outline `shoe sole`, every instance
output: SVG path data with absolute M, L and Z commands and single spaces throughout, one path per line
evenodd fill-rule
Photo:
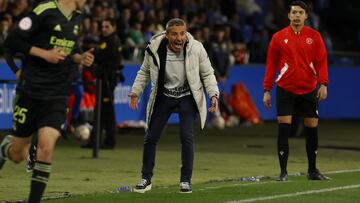
M 279 182 L 288 181 L 288 176 L 287 176 L 283 178 L 277 178 L 276 181 L 281 181 Z
M 25 171 L 28 173 L 32 173 L 34 171 L 31 169 L 26 169 Z
M 288 181 L 288 179 L 278 179 L 275 181 L 282 182 Z
M 187 192 L 183 191 L 179 191 L 179 193 L 185 194 L 190 193 L 192 193 L 192 191 L 185 191 Z
M 134 188 L 133 191 L 133 192 L 140 193 L 144 193 L 150 190 L 151 190 L 152 186 L 151 184 L 147 186 L 143 189 L 138 189 Z

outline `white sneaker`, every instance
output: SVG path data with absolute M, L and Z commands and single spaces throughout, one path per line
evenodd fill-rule
M 191 187 L 190 182 L 180 182 L 180 193 L 192 193 L 192 191 Z
M 151 190 L 152 185 L 150 180 L 145 179 L 141 179 L 139 183 L 134 187 L 133 191 L 139 193 L 145 193 L 147 191 Z

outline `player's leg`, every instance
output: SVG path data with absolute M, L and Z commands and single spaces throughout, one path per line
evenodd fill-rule
M 196 104 L 194 100 L 191 95 L 182 98 L 179 106 L 180 130 L 180 136 L 182 147 L 182 152 L 181 156 L 182 162 L 180 182 L 180 193 L 192 193 L 191 186 L 191 180 L 193 168 L 194 152 L 194 124 L 197 112 Z
M 36 161 L 37 144 L 37 135 L 38 134 L 34 133 L 31 140 L 31 144 L 29 148 L 28 156 L 27 157 L 26 172 L 32 172 L 33 169 Z
M 142 176 L 141 181 L 135 186 L 134 191 L 135 192 L 143 193 L 151 189 L 151 179 L 153 175 L 153 170 L 155 163 L 156 146 L 159 140 L 164 127 L 172 112 L 173 106 L 174 108 L 174 103 L 173 99 L 163 96 L 159 96 L 154 106 L 149 127 L 146 132 L 144 140 L 143 155 Z
M 318 118 L 304 118 L 304 123 L 305 127 L 304 131 L 306 138 L 306 149 L 308 161 L 308 172 L 311 172 L 316 170 L 316 158 L 318 146 Z
M 0 151 L 0 169 L 1 169 L 7 159 L 11 160 L 15 163 L 19 163 L 26 158 L 30 144 L 31 137 L 17 137 L 9 135 L 7 135 L 3 140 L 1 144 Z
M 287 165 L 289 153 L 289 148 L 288 137 L 290 136 L 292 129 L 292 124 L 291 126 L 294 103 L 294 95 L 278 87 L 276 94 L 277 99 L 276 100 L 277 112 L 278 128 L 277 149 L 279 162 L 281 171 L 278 180 L 281 181 L 286 181 L 288 177 L 287 172 Z
M 308 179 L 313 180 L 328 180 L 329 178 L 325 176 L 320 173 L 316 166 L 316 161 L 318 150 L 318 102 L 316 96 L 316 89 L 312 93 L 306 94 L 301 97 L 302 101 L 301 104 L 304 114 L 304 132 L 306 139 L 306 149 L 308 161 Z
M 18 163 L 25 159 L 28 152 L 31 140 L 30 136 L 36 129 L 33 123 L 35 119 L 37 114 L 36 101 L 26 97 L 17 94 L 14 100 L 13 119 L 13 131 L 14 129 L 13 136 L 9 135 L 4 138 L 1 144 L 0 155 L 0 169 L 5 162 L 5 160 L 9 159 L 16 163 Z
M 8 150 L 11 145 L 11 141 L 12 137 L 11 135 L 6 135 L 8 136 L 5 136 L 0 145 L 0 171 L 3 167 L 3 166 L 8 158 Z
M 29 195 L 28 202 L 40 202 L 43 193 L 46 187 L 51 171 L 51 167 L 52 159 L 56 141 L 60 136 L 60 132 L 52 127 L 41 127 L 38 132 L 38 144 L 37 149 L 36 162 L 34 166 L 33 171 L 31 182 L 31 187 Z
M 57 100 L 47 101 L 42 101 L 40 104 L 39 115 L 37 119 L 36 125 L 39 127 L 38 132 L 38 142 L 36 156 L 36 161 L 34 167 L 31 181 L 31 185 L 28 202 L 39 202 L 46 187 L 51 171 L 51 166 L 54 148 L 57 140 L 60 136 L 61 131 L 64 130 L 64 125 L 66 118 L 66 108 L 67 104 L 66 99 L 61 99 Z

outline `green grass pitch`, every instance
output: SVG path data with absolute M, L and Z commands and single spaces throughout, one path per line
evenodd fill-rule
M 276 143 L 277 125 L 272 122 L 268 122 L 263 125 L 247 127 L 240 126 L 219 130 L 213 129 L 197 130 L 195 138 L 195 158 L 192 184 L 193 194 L 179 194 L 180 152 L 179 130 L 177 126 L 168 126 L 164 131 L 158 146 L 153 182 L 153 188 L 149 193 L 139 194 L 130 192 L 110 193 L 114 189 L 123 186 L 134 186 L 140 178 L 143 138 L 144 132 L 134 132 L 120 133 L 117 137 L 118 144 L 115 150 L 101 150 L 98 159 L 93 159 L 91 150 L 80 148 L 81 142 L 72 138 L 59 141 L 56 148 L 52 173 L 44 197 L 55 198 L 63 196 L 65 192 L 69 192 L 71 197 L 55 200 L 50 200 L 46 202 L 173 202 L 285 202 L 359 202 L 360 196 L 360 121 L 320 121 L 319 138 L 318 168 L 333 179 L 329 181 L 308 181 L 305 175 L 295 176 L 290 176 L 288 182 L 276 182 L 275 177 L 279 174 L 278 162 L 276 154 Z M 26 199 L 29 190 L 30 178 L 31 174 L 25 173 L 25 163 L 15 164 L 8 162 L 0 172 L 0 202 L 5 201 Z M 290 154 L 288 166 L 289 174 L 304 174 L 307 170 L 307 163 L 304 138 L 290 138 Z M 258 182 L 249 182 L 239 181 L 241 177 L 260 176 L 266 177 Z M 1 140 L 5 133 L 0 133 Z

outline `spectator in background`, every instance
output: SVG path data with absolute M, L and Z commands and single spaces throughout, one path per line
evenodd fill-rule
M 269 0 L 268 3 L 269 11 L 267 15 L 265 16 L 264 23 L 265 26 L 269 31 L 271 35 L 283 28 L 287 26 L 288 26 L 289 22 L 287 15 L 287 11 L 285 3 L 285 1 L 281 0 Z
M 95 48 L 98 46 L 100 38 L 99 23 L 95 18 L 91 18 L 90 21 L 89 30 L 85 30 L 84 34 L 83 45 L 83 49 L 86 50 L 91 48 Z M 83 27 L 85 28 L 89 25 L 85 26 Z M 84 21 L 87 22 L 87 21 L 88 20 Z
M 129 34 L 131 26 L 130 27 L 131 11 L 129 8 L 124 8 L 120 13 L 120 17 L 117 22 L 117 31 L 120 38 L 123 42 L 125 41 L 128 34 Z
M 218 81 L 223 84 L 225 83 L 228 76 L 229 70 L 231 65 L 230 61 L 231 53 L 231 47 L 229 41 L 226 40 L 225 35 L 225 27 L 222 25 L 215 25 L 214 29 L 213 30 L 213 35 L 210 41 L 206 42 L 209 44 L 203 46 L 207 47 L 207 52 L 212 65 L 214 67 L 215 75 Z
M 246 16 L 252 16 L 258 13 L 261 13 L 262 11 L 261 7 L 259 6 L 255 0 L 238 0 L 236 1 L 237 11 L 238 11 L 242 13 Z
M 116 33 L 116 21 L 113 19 L 104 19 L 101 24 L 102 32 L 99 48 L 95 52 L 96 76 L 98 80 L 102 80 L 101 114 L 100 132 L 105 128 L 106 135 L 104 140 L 100 148 L 105 149 L 112 149 L 115 147 L 116 143 L 115 137 L 116 133 L 116 125 L 114 101 L 114 90 L 117 84 L 117 76 L 119 73 L 122 77 L 121 81 L 122 83 L 124 79 L 121 72 L 122 68 L 122 54 L 121 56 L 122 47 L 120 39 Z M 88 148 L 92 148 L 95 133 L 94 129 L 91 134 L 91 138 L 89 142 L 82 147 Z
M 165 30 L 163 24 L 165 24 L 165 14 L 164 10 L 157 10 L 157 21 L 155 22 L 156 24 L 156 34 L 157 34 Z
M 208 26 L 204 26 L 201 28 L 202 36 L 202 40 L 203 40 L 202 42 L 206 50 L 208 48 L 205 45 L 210 43 L 206 43 L 210 41 L 211 33 L 211 31 L 209 27 Z
M 312 2 L 309 2 L 308 5 L 309 12 L 308 15 L 308 19 L 305 24 L 306 25 L 316 30 L 319 30 L 320 26 L 320 19 L 318 15 L 314 12 L 314 8 L 313 8 L 314 6 Z
M 144 42 L 147 44 L 156 32 L 156 27 L 154 23 L 149 23 L 145 25 L 144 36 Z
M 16 0 L 11 4 L 10 11 L 10 12 L 13 18 L 13 20 L 17 22 L 18 21 L 23 17 L 29 12 L 30 12 L 31 7 L 30 6 L 28 0 Z
M 266 61 L 266 53 L 269 43 L 270 40 L 268 39 L 270 38 L 268 30 L 263 27 L 259 27 L 255 32 L 249 47 L 250 51 L 250 61 L 254 63 L 265 63 Z
M 143 55 L 144 49 L 146 44 L 145 43 L 143 34 L 142 30 L 142 26 L 141 22 L 137 22 L 139 21 L 133 23 L 132 28 L 131 28 L 125 43 L 124 50 L 126 47 L 126 53 L 124 53 L 126 58 L 136 62 L 140 62 Z
M 229 71 L 232 64 L 232 59 L 233 57 L 231 53 L 232 46 L 229 42 L 226 37 L 226 27 L 219 24 L 214 26 L 213 30 L 213 34 L 211 37 L 211 39 L 204 44 L 204 48 L 205 47 L 212 65 L 214 68 L 214 72 L 220 88 L 220 109 L 209 116 L 210 119 L 215 127 L 222 128 L 222 127 L 215 124 L 218 120 L 223 120 L 224 118 L 222 113 L 229 115 L 224 95 L 225 95 L 224 88 L 225 90 L 225 84 L 228 77 Z
M 304 131 L 306 138 L 306 147 L 308 162 L 308 180 L 328 180 L 329 178 L 320 173 L 316 166 L 316 158 L 318 146 L 318 102 L 326 99 L 327 95 L 328 72 L 326 48 L 319 32 L 303 25 L 308 16 L 308 8 L 306 4 L 301 1 L 295 1 L 290 4 L 288 15 L 290 21 L 290 25 L 275 34 L 272 39 L 269 45 L 264 82 L 264 91 L 263 102 L 266 108 L 271 108 L 271 101 L 270 90 L 272 89 L 276 71 L 278 75 L 276 79 L 277 85 L 277 90 L 276 94 L 277 100 L 277 118 L 279 127 L 278 132 L 277 148 L 281 171 L 278 180 L 285 181 L 288 179 L 287 170 L 287 165 L 289 150 L 288 138 L 291 134 L 292 128 L 291 124 L 293 116 L 303 116 L 305 128 Z M 321 86 L 317 89 L 318 84 Z
M 0 56 L 3 56 L 5 51 L 5 46 L 4 44 L 7 37 L 9 33 L 10 27 L 10 23 L 4 15 L 1 15 L 0 18 Z
M 195 26 L 195 27 L 189 29 L 189 32 L 193 35 L 194 39 L 198 40 L 198 41 L 202 42 L 205 48 L 206 50 L 206 48 L 203 42 L 202 33 L 201 28 L 199 26 Z
M 244 39 L 242 29 L 240 23 L 240 19 L 239 15 L 235 14 L 232 14 L 229 19 L 228 24 L 228 25 L 230 28 L 230 37 L 232 42 L 235 43 L 244 42 Z
M 0 0 L 0 13 L 3 13 L 7 11 L 8 5 L 8 0 Z

